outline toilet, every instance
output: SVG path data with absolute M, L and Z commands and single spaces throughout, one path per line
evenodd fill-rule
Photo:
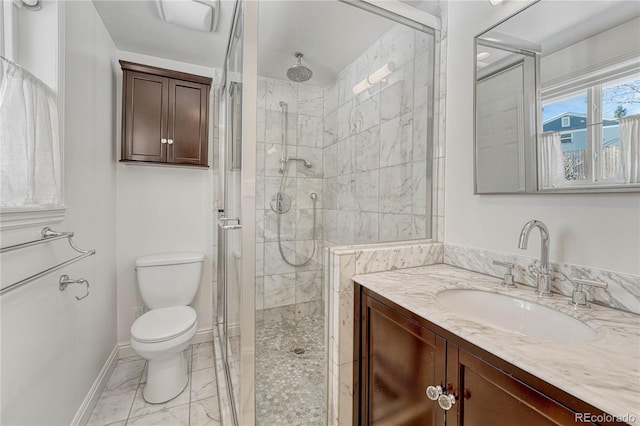
M 196 311 L 189 306 L 193 301 L 200 283 L 204 254 L 195 252 L 179 252 L 153 255 L 139 258 L 136 262 L 136 272 L 139 291 L 145 306 L 150 310 L 135 320 L 131 328 L 131 346 L 141 357 L 148 360 L 147 380 L 143 390 L 144 400 L 150 403 L 163 403 L 179 395 L 188 383 L 187 365 L 182 351 L 189 345 L 197 330 Z

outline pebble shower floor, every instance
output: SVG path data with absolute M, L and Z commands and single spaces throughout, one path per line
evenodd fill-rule
M 307 426 L 326 425 L 326 362 L 324 342 L 324 316 L 315 315 L 280 322 L 257 325 L 256 330 L 256 425 L 261 426 Z M 294 349 L 303 349 L 305 353 L 295 354 Z

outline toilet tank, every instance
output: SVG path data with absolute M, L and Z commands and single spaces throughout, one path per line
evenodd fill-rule
M 204 258 L 204 254 L 197 252 L 177 252 L 152 255 L 138 258 L 136 262 L 136 271 L 138 286 L 143 301 L 148 308 L 153 309 L 175 306 L 190 305 L 194 299 L 200 283 Z

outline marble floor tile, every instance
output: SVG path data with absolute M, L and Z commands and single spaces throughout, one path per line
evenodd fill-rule
M 189 382 L 183 391 L 175 398 L 162 404 L 150 404 L 143 400 L 142 394 L 146 381 L 147 361 L 139 357 L 129 357 L 119 361 L 89 418 L 88 425 L 93 426 L 156 425 L 160 426 L 195 425 L 220 425 L 220 417 L 215 374 L 213 342 L 208 342 L 189 346 L 183 353 L 189 368 Z M 196 371 L 192 372 L 192 362 Z
M 143 359 L 139 359 L 139 360 L 124 362 L 119 361 L 109 379 L 106 386 L 105 390 L 113 390 L 136 389 L 140 381 L 146 361 Z
M 134 426 L 157 426 L 161 425 L 182 426 L 189 426 L 189 403 L 172 408 L 166 408 L 160 411 L 138 417 L 130 418 L 127 422 L 127 426 L 131 425 Z
M 201 343 L 193 346 L 192 371 L 195 371 L 207 368 L 214 368 L 213 351 L 213 342 L 207 342 L 205 343 Z
M 132 389 L 123 389 L 109 390 L 105 389 L 101 395 L 87 423 L 88 426 L 102 426 L 127 419 L 136 393 L 136 388 Z
M 190 403 L 190 380 L 181 393 L 174 398 L 164 403 L 156 404 L 152 404 L 145 401 L 143 397 L 143 393 L 144 385 L 140 385 L 136 393 L 129 415 L 132 418 L 146 415 L 163 410 L 167 408 L 171 408 L 180 405 Z
M 214 367 L 196 371 L 192 372 L 191 387 L 191 401 L 197 401 L 217 396 L 217 388 Z
M 217 426 L 221 424 L 218 402 L 218 398 L 213 397 L 191 403 L 190 412 L 190 426 Z

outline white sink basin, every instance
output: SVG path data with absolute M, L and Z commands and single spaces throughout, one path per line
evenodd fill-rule
M 582 342 L 596 339 L 598 335 L 593 329 L 579 320 L 548 307 L 515 297 L 478 290 L 446 290 L 437 294 L 436 299 L 443 305 L 453 312 L 464 318 L 545 341 L 570 342 Z

